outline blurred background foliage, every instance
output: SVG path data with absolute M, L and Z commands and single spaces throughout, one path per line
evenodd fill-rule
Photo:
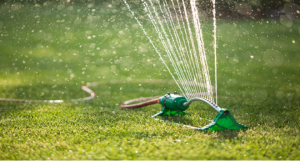
M 300 14 L 300 0 L 216 0 L 217 15 L 219 19 L 224 18 L 234 19 L 245 18 L 249 18 L 253 19 L 260 18 L 270 18 L 279 19 L 281 15 L 286 15 L 288 18 L 300 20 L 299 16 Z M 111 0 L 5 0 L 0 2 L 0 4 L 14 4 L 16 8 L 21 7 L 17 5 L 24 5 L 33 3 L 37 5 L 47 5 L 55 3 L 72 3 L 70 4 L 79 3 L 88 3 L 101 4 L 111 2 Z M 212 6 L 211 0 L 202 0 L 200 1 L 196 1 L 197 6 L 202 10 L 207 11 L 206 14 L 211 13 Z M 142 6 L 142 0 L 128 0 L 129 3 L 135 3 Z M 186 1 L 188 7 L 190 6 L 189 1 Z M 122 3 L 118 4 L 122 6 Z M 119 0 L 113 0 L 116 1 L 121 1 Z M 169 2 L 170 0 L 166 0 Z M 162 2 L 162 0 L 159 1 Z

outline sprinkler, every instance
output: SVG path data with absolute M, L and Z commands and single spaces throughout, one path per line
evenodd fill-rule
M 176 92 L 173 94 L 168 93 L 162 97 L 158 99 L 153 99 L 153 97 L 151 97 L 136 99 L 129 101 L 127 101 L 121 104 L 120 107 L 125 108 L 137 108 L 145 106 L 152 104 L 159 103 L 162 105 L 162 110 L 158 113 L 152 116 L 152 118 L 154 118 L 158 116 L 178 116 L 191 115 L 183 111 L 188 109 L 189 107 L 193 102 L 200 101 L 204 102 L 208 104 L 215 109 L 218 113 L 214 119 L 211 123 L 201 128 L 193 127 L 191 128 L 198 130 L 216 131 L 223 130 L 245 130 L 250 128 L 242 124 L 238 123 L 234 117 L 228 109 L 223 109 L 221 108 L 217 105 L 206 99 L 197 97 L 189 100 L 185 97 L 180 95 Z M 141 103 L 130 105 L 127 104 L 135 102 L 137 101 L 148 100 L 150 99 L 152 100 Z

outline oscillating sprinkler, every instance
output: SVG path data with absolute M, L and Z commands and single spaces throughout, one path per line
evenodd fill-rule
M 146 106 L 157 103 L 160 103 L 162 106 L 162 110 L 158 113 L 152 116 L 152 118 L 154 118 L 158 116 L 177 116 L 190 115 L 189 113 L 183 112 L 188 109 L 191 104 L 196 101 L 200 101 L 204 102 L 208 104 L 215 109 L 218 113 L 214 119 L 211 123 L 201 128 L 194 127 L 188 126 L 190 127 L 197 130 L 206 130 L 210 131 L 227 130 L 245 130 L 250 128 L 242 124 L 238 123 L 234 117 L 228 109 L 223 109 L 219 107 L 219 106 L 208 100 L 203 98 L 196 97 L 189 100 L 185 97 L 181 95 L 180 95 L 176 92 L 174 92 L 174 94 L 167 93 L 167 94 L 163 96 L 158 98 L 156 97 L 148 97 L 135 99 L 123 102 L 120 106 L 120 107 L 125 108 L 138 108 Z M 135 104 L 131 104 L 135 102 L 139 102 L 141 101 L 146 101 L 144 102 L 139 103 Z
M 234 117 L 228 109 L 223 109 L 218 106 L 210 101 L 205 99 L 196 97 L 189 100 L 185 97 L 177 94 L 177 92 L 174 92 L 174 94 L 167 93 L 167 94 L 159 99 L 159 102 L 162 106 L 162 110 L 158 113 L 152 116 L 152 118 L 159 116 L 172 116 L 187 115 L 191 115 L 183 111 L 188 109 L 190 104 L 196 101 L 201 101 L 205 102 L 215 109 L 218 113 L 214 119 L 211 123 L 201 128 L 195 128 L 193 129 L 202 130 L 216 131 L 221 130 L 245 130 L 250 128 L 242 124 L 238 123 Z

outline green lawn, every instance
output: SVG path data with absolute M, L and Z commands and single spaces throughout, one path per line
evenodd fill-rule
M 250 127 L 247 131 L 200 132 L 178 125 L 152 119 L 152 115 L 160 111 L 161 107 L 156 105 L 130 110 L 122 109 L 117 106 L 126 100 L 142 97 L 163 95 L 167 92 L 179 91 L 176 85 L 145 36 L 123 4 L 119 1 L 105 2 L 99 4 L 63 5 L 53 4 L 36 6 L 29 4 L 23 7 L 18 4 L 11 8 L 12 3 L 0 4 L 0 98 L 31 99 L 62 99 L 67 100 L 88 96 L 79 87 L 88 82 L 102 82 L 103 85 L 91 88 L 98 94 L 95 99 L 87 102 L 54 104 L 0 102 L 0 159 L 147 159 L 292 159 L 300 159 L 298 147 L 300 143 L 299 130 L 300 118 L 299 107 L 300 89 L 299 85 L 300 79 L 300 38 L 299 23 L 295 22 L 291 28 L 284 27 L 278 20 L 218 20 L 218 103 L 220 107 L 229 109 L 238 121 Z M 186 111 L 193 116 L 165 118 L 160 119 L 200 127 L 209 123 L 198 118 L 214 118 L 217 113 L 210 107 L 202 103 L 195 103 Z M 211 45 L 207 44 L 207 53 L 211 52 Z

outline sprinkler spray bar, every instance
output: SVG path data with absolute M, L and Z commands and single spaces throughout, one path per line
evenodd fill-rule
M 183 106 L 188 106 L 192 103 L 196 101 L 201 101 L 205 102 L 215 109 L 216 111 L 220 112 L 221 108 L 217 105 L 206 99 L 201 98 L 197 97 L 191 99 L 187 102 L 185 102 L 184 101 Z

